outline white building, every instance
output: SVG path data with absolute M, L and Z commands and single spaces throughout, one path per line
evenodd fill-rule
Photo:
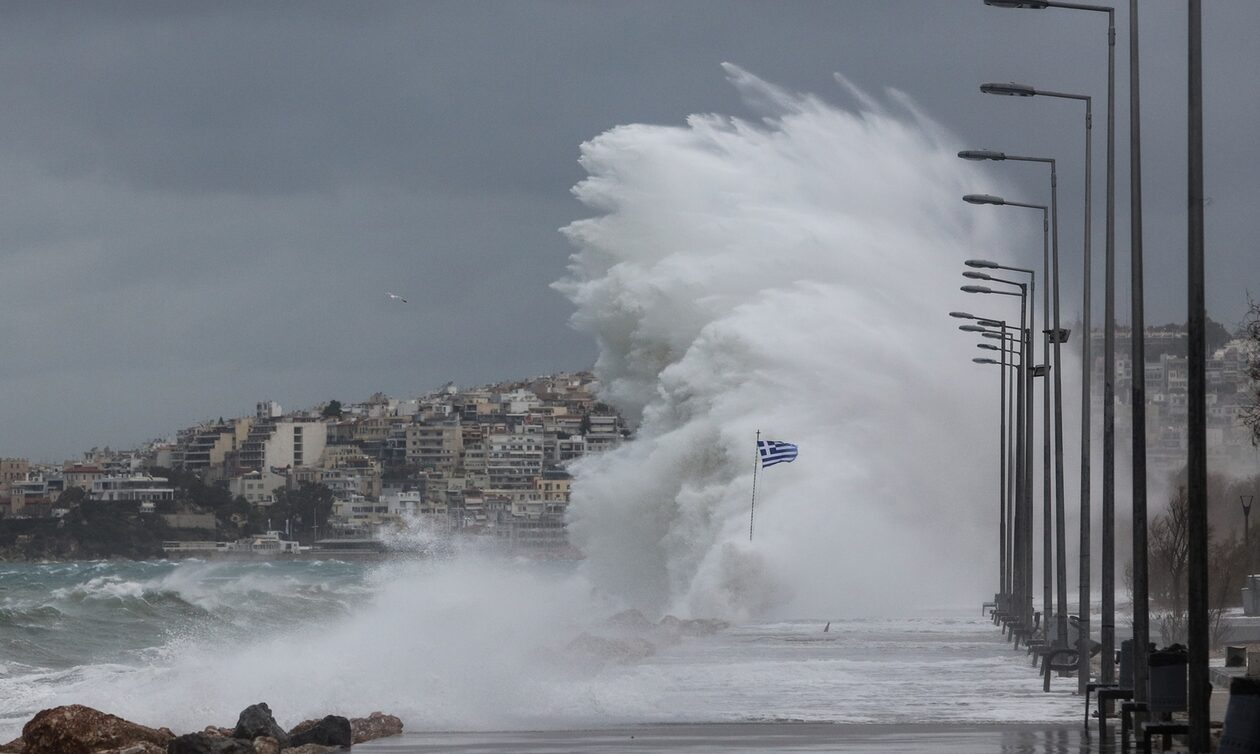
M 135 474 L 137 475 L 101 477 L 93 481 L 89 499 L 104 502 L 126 502 L 154 503 L 174 501 L 174 489 L 168 486 L 166 478 Z
M 240 450 L 239 463 L 242 468 L 261 471 L 301 466 L 312 466 L 318 463 L 326 445 L 328 432 L 326 423 L 318 420 L 273 419 L 265 421 L 259 420 L 254 423 Z

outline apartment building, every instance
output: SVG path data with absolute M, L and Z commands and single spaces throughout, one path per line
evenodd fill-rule
M 318 464 L 326 446 L 327 430 L 325 423 L 314 419 L 281 418 L 255 421 L 240 449 L 238 463 L 242 469 L 251 470 L 277 469 Z
M 434 469 L 453 473 L 461 465 L 464 447 L 463 440 L 463 429 L 459 421 L 440 424 L 408 424 L 405 429 L 406 463 L 422 469 Z
M 0 488 L 6 488 L 13 482 L 26 480 L 30 469 L 30 465 L 28 459 L 20 458 L 0 458 Z

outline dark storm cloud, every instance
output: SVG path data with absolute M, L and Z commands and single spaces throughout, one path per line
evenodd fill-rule
M 546 286 L 563 273 L 568 249 L 555 229 L 588 213 L 567 192 L 583 175 L 576 162 L 579 143 L 621 122 L 679 123 L 693 112 L 751 113 L 723 78 L 720 62 L 732 61 L 765 79 L 842 103 L 848 99 L 831 77 L 837 71 L 878 96 L 885 86 L 903 90 L 968 145 L 1059 157 L 1066 287 L 1079 287 L 1081 113 L 1072 103 L 1018 101 L 980 95 L 982 80 L 1013 80 L 1095 96 L 1096 251 L 1101 270 L 1105 25 L 1098 13 L 995 10 L 976 0 L 862 0 L 815 2 L 459 2 L 5 3 L 0 9 L 0 315 L 1 454 L 56 458 L 95 444 L 136 442 L 206 417 L 239 414 L 264 397 L 297 407 L 335 396 L 348 401 L 379 389 L 407 395 L 452 380 L 467 383 L 590 365 L 594 346 L 565 326 L 570 306 Z M 1242 1 L 1211 4 L 1206 17 L 1209 308 L 1228 323 L 1238 320 L 1254 272 L 1249 217 L 1257 199 L 1257 58 L 1241 29 L 1260 29 L 1260 5 Z M 1143 2 L 1147 239 L 1151 321 L 1184 318 L 1184 7 L 1179 2 Z M 1120 274 L 1127 281 L 1126 18 L 1120 12 L 1118 190 Z M 1014 183 L 1030 201 L 1047 198 L 1044 174 L 1027 166 L 992 166 L 994 185 Z M 1015 239 L 1035 231 L 1033 218 L 1011 216 Z M 386 289 L 408 294 L 407 308 L 384 300 Z

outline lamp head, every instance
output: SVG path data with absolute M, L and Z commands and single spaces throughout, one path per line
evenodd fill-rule
M 959 330 L 967 332 L 977 332 L 982 333 L 986 332 L 985 328 L 978 325 L 972 325 L 967 325 L 959 326 Z
M 967 266 L 975 268 L 996 269 L 1000 269 L 1000 265 L 993 261 L 978 259 L 973 259 L 967 260 L 963 263 Z
M 963 292 L 974 293 L 982 293 L 986 294 L 994 292 L 989 288 L 984 286 L 968 285 L 959 287 Z
M 1000 363 L 990 358 L 981 357 L 977 357 L 972 359 L 972 361 L 978 364 L 998 364 Z
M 995 339 L 1005 339 L 1005 336 L 1003 334 L 990 332 L 986 332 L 981 336 L 983 337 Z
M 985 160 L 1001 161 L 1006 159 L 1005 153 L 992 150 L 964 150 L 957 153 L 959 158 L 976 161 Z
M 1030 97 L 1037 93 L 1034 87 L 1028 85 L 1011 82 L 1007 83 L 988 83 L 980 85 L 980 89 L 983 93 L 1010 96 Z
M 962 273 L 963 276 L 970 279 L 985 280 L 993 280 L 992 276 L 986 273 L 968 270 Z
M 1045 9 L 1049 4 L 1048 0 L 984 0 L 985 4 L 993 7 L 1008 8 Z
M 1001 321 L 994 320 L 988 319 L 978 319 L 977 322 L 978 324 L 989 327 L 1004 327 L 1005 323 Z
M 999 347 L 991 344 L 983 343 L 976 344 L 978 348 L 989 350 L 998 351 L 1003 350 Z
M 969 313 L 958 311 L 951 311 L 948 316 L 961 319 L 977 319 L 976 316 Z
M 986 194 L 969 194 L 962 197 L 965 202 L 978 205 L 986 204 L 1003 206 L 1006 202 L 1003 198 Z

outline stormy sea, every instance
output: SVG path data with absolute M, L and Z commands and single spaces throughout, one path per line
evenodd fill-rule
M 283 726 L 332 712 L 356 716 L 380 709 L 402 717 L 408 731 L 403 739 L 369 746 L 433 745 L 435 751 L 452 741 L 500 740 L 522 750 L 531 734 L 693 724 L 806 723 L 952 727 L 983 723 L 1055 724 L 1077 719 L 1080 704 L 1070 692 L 1044 695 L 1023 652 L 1014 652 L 976 605 L 882 618 L 809 617 L 730 624 L 651 620 L 639 613 L 601 611 L 574 564 L 486 557 L 444 562 L 401 560 L 374 564 L 304 561 L 266 563 L 181 561 L 3 564 L 0 574 L 0 739 L 9 740 L 36 710 L 68 703 L 86 704 L 143 723 L 186 732 L 212 725 L 231 726 L 246 705 L 266 700 Z
M 960 307 L 960 260 L 979 255 L 1008 262 L 1011 248 L 1040 248 L 1039 236 L 999 231 L 994 213 L 970 211 L 958 197 L 1001 182 L 954 157 L 960 143 L 900 92 L 865 93 L 841 78 L 827 97 L 789 92 L 731 65 L 726 74 L 749 108 L 745 117 L 697 113 L 678 125 L 620 125 L 580 146 L 587 177 L 573 189 L 586 214 L 557 237 L 574 248 L 568 271 L 553 287 L 575 307 L 571 324 L 597 342 L 600 393 L 636 426 L 633 441 L 576 462 L 566 528 L 584 560 L 560 563 L 457 548 L 447 557 L 377 561 L 0 563 L 0 737 L 11 736 L 36 709 L 74 702 L 182 732 L 231 723 L 244 706 L 266 700 L 282 725 L 325 714 L 362 715 L 378 709 L 402 717 L 408 734 L 362 748 L 396 751 L 788 750 L 830 741 L 831 750 L 865 750 L 860 737 L 927 734 L 931 751 L 978 751 L 976 738 L 951 738 L 974 728 L 1052 736 L 1079 715 L 1079 700 L 1062 681 L 1047 695 L 1024 653 L 1014 651 L 980 610 L 995 590 L 998 468 L 992 460 L 998 371 L 976 366 L 947 312 Z M 797 460 L 760 471 L 752 532 L 751 498 L 757 433 L 799 446 Z

